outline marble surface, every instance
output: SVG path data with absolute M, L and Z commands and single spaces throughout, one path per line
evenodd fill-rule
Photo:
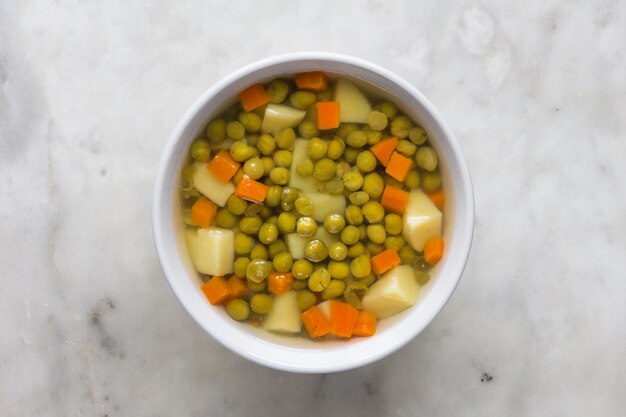
M 2 2 L 0 16 L 0 416 L 226 416 L 347 415 L 622 416 L 626 405 L 626 52 L 626 4 L 622 1 L 380 1 L 258 2 L 38 1 Z M 464 277 L 449 304 L 422 335 L 396 354 L 362 369 L 330 375 L 297 375 L 266 369 L 235 356 L 212 340 L 187 316 L 164 280 L 152 242 L 150 218 L 152 185 L 160 153 L 179 116 L 208 86 L 244 64 L 273 54 L 301 50 L 328 50 L 361 56 L 395 71 L 421 89 L 443 113 L 461 143 L 473 175 L 477 213 L 474 246 Z

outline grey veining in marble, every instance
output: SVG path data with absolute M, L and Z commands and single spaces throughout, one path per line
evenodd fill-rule
M 626 5 L 624 1 L 379 1 L 259 2 L 33 1 L 2 1 L 0 18 L 0 416 L 239 416 L 252 415 L 605 416 L 623 415 L 626 404 Z M 203 333 L 184 312 L 163 278 L 152 243 L 150 216 L 152 185 L 160 153 L 178 118 L 206 88 L 233 70 L 262 57 L 297 50 L 329 50 L 363 57 L 393 70 L 421 89 L 442 112 L 460 141 L 472 171 L 476 195 L 476 233 L 471 257 L 461 284 L 443 312 L 422 335 L 393 356 L 361 369 L 332 375 L 294 375 L 266 369 L 235 356 Z

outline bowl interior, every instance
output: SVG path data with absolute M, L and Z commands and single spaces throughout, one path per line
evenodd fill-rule
M 155 193 L 155 239 L 165 273 L 172 288 L 183 305 L 200 325 L 228 348 L 253 361 L 279 369 L 303 372 L 327 372 L 347 369 L 371 362 L 396 350 L 421 331 L 441 309 L 458 283 L 469 252 L 473 227 L 473 199 L 468 171 L 455 139 L 427 100 L 411 86 L 395 75 L 366 62 L 343 56 L 314 56 L 310 55 L 278 57 L 243 69 L 214 86 L 195 103 L 185 116 L 170 139 L 162 162 Z M 349 78 L 373 95 L 387 98 L 396 103 L 401 110 L 427 130 L 432 144 L 438 152 L 446 199 L 444 214 L 444 237 L 447 249 L 444 258 L 432 271 L 430 282 L 424 287 L 416 305 L 399 314 L 381 321 L 375 336 L 368 338 L 355 338 L 348 340 L 313 341 L 303 338 L 273 334 L 229 318 L 223 308 L 211 306 L 206 300 L 200 289 L 202 281 L 192 266 L 185 246 L 178 193 L 181 169 L 186 160 L 188 148 L 209 120 L 218 115 L 235 100 L 236 94 L 249 85 L 307 70 L 324 70 L 332 76 Z

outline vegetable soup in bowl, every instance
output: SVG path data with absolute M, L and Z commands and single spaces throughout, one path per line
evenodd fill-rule
M 326 53 L 299 53 L 279 56 L 251 64 L 210 88 L 187 112 L 169 140 L 160 165 L 155 188 L 153 215 L 155 243 L 166 277 L 179 300 L 197 322 L 226 347 L 248 359 L 273 368 L 297 372 L 333 372 L 361 366 L 388 355 L 415 337 L 440 311 L 458 283 L 469 254 L 473 230 L 473 196 L 469 173 L 457 142 L 435 109 L 415 88 L 397 76 L 369 62 L 348 56 Z

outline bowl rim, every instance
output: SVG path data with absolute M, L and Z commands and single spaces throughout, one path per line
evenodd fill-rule
M 328 52 L 311 51 L 282 54 L 255 61 L 231 73 L 207 89 L 188 109 L 180 119 L 170 136 L 162 152 L 154 185 L 152 215 L 153 237 L 159 260 L 168 284 L 183 307 L 199 326 L 229 350 L 249 360 L 268 367 L 285 371 L 304 373 L 322 373 L 344 371 L 369 364 L 387 356 L 404 346 L 427 327 L 441 311 L 458 285 L 470 253 L 474 230 L 475 200 L 469 168 L 456 138 L 439 112 L 424 95 L 411 84 L 396 74 L 378 65 L 358 57 L 343 54 Z M 412 332 L 408 332 L 370 352 L 363 352 L 359 355 L 347 355 L 348 347 L 338 351 L 349 361 L 341 362 L 329 358 L 328 363 L 318 360 L 313 364 L 301 359 L 310 358 L 311 352 L 297 352 L 292 348 L 285 348 L 289 355 L 295 354 L 301 361 L 281 360 L 280 356 L 267 354 L 269 350 L 276 349 L 276 346 L 252 337 L 235 337 L 233 332 L 221 332 L 210 327 L 189 304 L 184 296 L 180 281 L 175 279 L 173 270 L 168 260 L 169 253 L 164 240 L 168 235 L 163 212 L 165 189 L 164 184 L 167 178 L 168 166 L 175 154 L 178 142 L 185 139 L 183 134 L 192 121 L 207 103 L 229 85 L 264 68 L 290 63 L 296 61 L 323 61 L 360 67 L 366 71 L 377 74 L 395 84 L 420 103 L 442 132 L 457 164 L 454 168 L 459 171 L 460 184 L 456 183 L 463 192 L 466 203 L 462 216 L 462 221 L 468 230 L 454 241 L 459 246 L 464 258 L 457 262 L 457 275 L 442 291 L 430 317 L 414 327 Z M 260 354 L 255 350 L 260 348 L 266 354 Z M 322 358 L 324 353 L 314 352 Z

